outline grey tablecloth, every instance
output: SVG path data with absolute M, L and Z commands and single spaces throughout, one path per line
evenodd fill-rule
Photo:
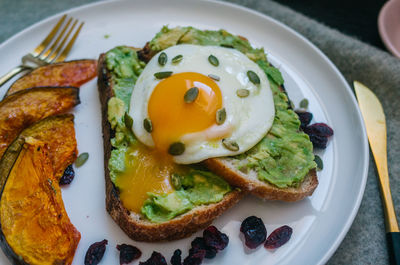
M 268 0 L 263 1 L 253 0 L 229 0 L 232 2 L 243 5 L 268 15 L 286 24 L 302 34 L 310 40 L 324 52 L 336 65 L 350 83 L 354 80 L 359 80 L 371 88 L 381 100 L 386 114 L 388 129 L 388 149 L 389 171 L 394 202 L 396 206 L 396 212 L 400 214 L 400 92 L 400 60 L 393 57 L 387 53 L 383 52 L 310 19 L 283 6 Z M 388 264 L 386 247 L 384 223 L 376 172 L 372 158 L 371 158 L 367 184 L 361 207 L 349 232 L 340 246 L 328 264 Z M 62 11 L 82 4 L 97 1 L 95 0 L 73 0 L 65 1 L 43 0 L 0 0 L 0 42 L 2 42 L 17 32 L 46 17 Z

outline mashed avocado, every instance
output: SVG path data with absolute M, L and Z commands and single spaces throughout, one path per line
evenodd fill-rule
M 163 222 L 171 219 L 178 215 L 183 213 L 193 208 L 194 206 L 212 203 L 216 203 L 222 200 L 225 194 L 232 190 L 229 185 L 221 178 L 209 172 L 194 170 L 190 174 L 182 176 L 174 176 L 179 178 L 180 187 L 174 192 L 169 194 L 159 195 L 150 194 L 150 198 L 145 203 L 141 212 L 151 220 L 157 222 Z
M 247 40 L 241 37 L 232 35 L 224 30 L 214 31 L 201 31 L 191 27 L 179 27 L 173 28 L 163 27 L 161 31 L 150 41 L 149 45 L 152 53 L 156 53 L 171 46 L 183 43 L 203 45 L 215 45 L 234 48 L 240 51 L 258 64 L 268 77 L 272 89 L 276 113 L 272 127 L 268 134 L 254 147 L 244 154 L 232 157 L 235 164 L 239 170 L 246 172 L 250 169 L 257 171 L 259 180 L 265 181 L 281 188 L 290 187 L 295 187 L 301 182 L 311 169 L 317 167 L 314 161 L 313 148 L 308 136 L 299 129 L 300 122 L 295 112 L 290 109 L 288 97 L 279 87 L 284 84 L 280 71 L 269 64 L 263 49 L 254 49 Z M 118 47 L 107 52 L 106 59 L 107 67 L 112 74 L 113 89 L 115 97 L 110 99 L 108 106 L 108 119 L 115 132 L 115 136 L 111 141 L 113 148 L 109 162 L 110 177 L 114 184 L 121 190 L 116 181 L 119 175 L 126 170 L 125 160 L 128 149 L 140 144 L 126 125 L 128 119 L 127 114 L 133 87 L 145 64 L 139 60 L 135 51 L 126 47 Z M 190 173 L 180 176 L 180 185 L 172 193 L 164 194 L 149 194 L 149 198 L 145 202 L 141 211 L 148 219 L 154 222 L 164 222 L 188 211 L 198 205 L 215 203 L 219 201 L 232 189 L 223 179 L 209 172 L 201 171 L 190 171 Z
M 150 41 L 150 47 L 155 53 L 171 46 L 183 43 L 203 45 L 215 45 L 234 48 L 240 51 L 258 64 L 268 77 L 273 95 L 276 113 L 272 127 L 268 134 L 254 147 L 247 152 L 238 156 L 232 157 L 235 164 L 239 170 L 245 172 L 249 169 L 255 170 L 258 174 L 259 179 L 275 185 L 280 188 L 291 187 L 295 187 L 301 183 L 310 170 L 316 167 L 314 160 L 313 147 L 308 136 L 300 130 L 300 122 L 297 115 L 289 106 L 289 101 L 286 94 L 280 88 L 283 83 L 283 79 L 280 71 L 269 64 L 263 49 L 259 49 L 253 48 L 245 38 L 239 36 L 235 36 L 223 30 L 215 31 L 203 31 L 190 27 L 179 27 L 173 28 L 163 27 L 161 31 Z
M 108 119 L 112 128 L 115 132 L 115 137 L 110 140 L 113 147 L 108 165 L 110 173 L 110 177 L 115 186 L 123 193 L 124 187 L 118 185 L 118 179 L 129 167 L 126 162 L 126 159 L 129 154 L 130 164 L 141 163 L 140 158 L 131 154 L 140 148 L 141 143 L 138 142 L 130 129 L 129 122 L 130 117 L 128 115 L 130 99 L 134 85 L 138 77 L 144 68 L 145 64 L 138 59 L 136 52 L 129 48 L 125 47 L 117 47 L 106 53 L 106 65 L 111 74 L 111 79 L 114 95 L 108 102 Z M 176 175 L 175 178 L 179 180 L 180 185 L 172 193 L 164 194 L 148 194 L 149 198 L 145 202 L 141 210 L 142 214 L 153 222 L 162 222 L 167 221 L 194 208 L 195 206 L 218 202 L 222 200 L 225 194 L 231 191 L 231 187 L 226 181 L 210 172 L 195 170 L 189 168 L 186 173 L 180 176 Z

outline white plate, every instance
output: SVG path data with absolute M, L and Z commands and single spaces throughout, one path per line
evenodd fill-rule
M 141 47 L 159 31 L 162 25 L 190 25 L 205 29 L 225 29 L 235 34 L 246 36 L 254 46 L 263 46 L 272 62 L 282 70 L 289 95 L 297 105 L 302 98 L 308 98 L 316 121 L 329 123 L 335 132 L 326 150 L 320 153 L 326 167 L 318 174 L 320 183 L 313 196 L 297 203 L 265 202 L 250 196 L 239 203 L 213 223 L 230 236 L 229 248 L 204 264 L 321 264 L 326 262 L 338 246 L 348 230 L 358 210 L 366 182 L 368 163 L 368 147 L 364 127 L 354 96 L 344 78 L 326 56 L 302 36 L 271 18 L 245 8 L 225 3 L 202 1 L 152 0 L 102 2 L 73 9 L 66 13 L 86 22 L 82 32 L 72 50 L 69 59 L 88 58 L 97 58 L 99 54 L 115 46 L 124 44 Z M 118 264 L 118 252 L 115 247 L 117 243 L 128 243 L 136 245 L 143 251 L 142 261 L 147 259 L 153 250 L 161 252 L 169 260 L 174 250 L 180 247 L 186 256 L 192 238 L 165 243 L 140 243 L 130 240 L 111 219 L 105 209 L 104 181 L 100 107 L 95 79 L 81 88 L 81 104 L 74 109 L 78 147 L 81 152 L 88 152 L 90 157 L 87 163 L 76 171 L 76 177 L 71 186 L 63 189 L 63 196 L 66 208 L 72 222 L 82 234 L 73 264 L 82 264 L 85 253 L 90 244 L 105 238 L 110 241 L 101 264 Z M 288 243 L 275 251 L 267 251 L 262 247 L 252 252 L 245 250 L 239 238 L 239 223 L 250 214 L 263 218 L 269 233 L 281 225 L 289 224 L 295 232 Z M 5 73 L 10 67 L 18 64 L 21 57 L 36 46 L 61 15 L 56 15 L 32 26 L 18 34 L 0 46 L 0 73 Z M 0 264 L 10 264 L 1 252 Z

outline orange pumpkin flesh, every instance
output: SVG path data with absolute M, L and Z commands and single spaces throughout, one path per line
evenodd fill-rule
M 78 87 L 96 76 L 97 62 L 96 60 L 84 59 L 86 60 L 78 60 L 53 64 L 48 65 L 37 68 L 31 72 L 17 80 L 17 81 L 13 83 L 7 92 L 7 96 L 18 91 L 33 87 L 46 86 L 69 86 Z
M 57 181 L 61 178 L 67 166 L 73 163 L 76 159 L 78 153 L 74 125 L 74 116 L 71 114 L 65 114 L 63 115 L 51 116 L 34 124 L 22 132 L 21 135 L 25 137 L 32 137 L 45 143 L 46 143 L 49 149 L 49 155 Z
M 76 105 L 80 103 L 79 96 L 79 89 L 74 87 L 38 87 L 19 91 L 11 95 L 0 102 L 0 156 L 2 156 L 9 144 L 20 134 L 23 129 L 40 120 L 49 116 L 65 112 L 69 110 Z
M 37 264 L 71 264 L 76 249 L 80 239 L 80 234 L 71 223 L 64 207 L 58 182 L 54 175 L 46 144 L 32 138 L 27 138 L 25 143 L 19 137 L 4 155 L 0 165 L 2 169 L 0 173 L 4 174 L 11 167 L 8 176 L 0 176 L 3 181 L 6 177 L 0 200 L 0 217 L 2 246 L 8 256 L 12 256 L 13 262 L 19 264 L 27 263 L 32 265 Z M 23 145 L 16 157 L 15 164 L 4 159 L 10 151 L 11 156 L 15 155 L 18 149 L 18 140 Z

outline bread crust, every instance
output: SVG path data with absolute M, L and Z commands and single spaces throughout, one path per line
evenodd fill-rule
M 104 165 L 106 192 L 106 208 L 109 214 L 127 235 L 134 240 L 151 242 L 156 241 L 162 241 L 178 239 L 186 237 L 197 231 L 206 227 L 226 210 L 238 202 L 247 192 L 237 189 L 224 196 L 224 199 L 218 203 L 196 207 L 196 208 L 167 222 L 161 223 L 153 223 L 143 218 L 141 214 L 132 213 L 124 207 L 119 197 L 119 192 L 110 179 L 110 174 L 108 166 L 112 148 L 110 140 L 114 135 L 113 131 L 107 117 L 107 102 L 113 95 L 110 75 L 105 66 L 105 54 L 101 54 L 99 58 L 98 67 L 98 87 L 101 106 L 104 153 Z
M 244 174 L 233 166 L 227 158 L 212 158 L 206 160 L 203 162 L 208 169 L 221 176 L 232 185 L 236 186 L 257 196 L 258 197 L 268 200 L 280 200 L 290 202 L 297 201 L 309 196 L 311 196 L 318 185 L 318 180 L 315 169 L 311 170 L 300 185 L 297 187 L 280 188 L 266 182 L 259 180 L 255 177 L 250 178 L 248 174 Z

